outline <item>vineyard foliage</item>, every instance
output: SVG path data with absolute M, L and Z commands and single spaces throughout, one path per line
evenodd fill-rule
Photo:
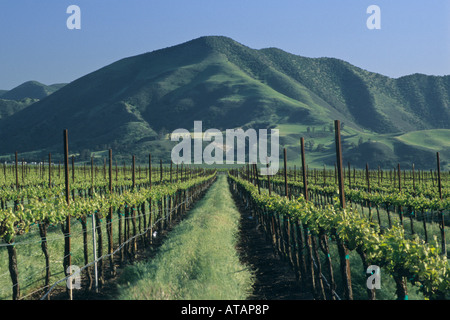
M 85 167 L 72 167 L 72 176 L 67 191 L 65 180 L 54 165 L 51 173 L 42 166 L 21 166 L 22 179 L 19 179 L 18 166 L 4 167 L 0 193 L 0 254 L 6 254 L 5 247 L 9 257 L 9 271 L 2 270 L 3 277 L 9 273 L 12 281 L 13 299 L 21 299 L 21 281 L 26 289 L 26 298 L 44 289 L 46 297 L 64 278 L 55 279 L 70 263 L 69 258 L 73 257 L 72 263 L 85 264 L 81 269 L 92 287 L 91 265 L 94 259 L 98 266 L 99 280 L 102 284 L 105 270 L 114 271 L 114 259 L 116 263 L 135 259 L 137 248 L 143 248 L 152 243 L 153 232 L 161 232 L 184 213 L 190 205 L 200 197 L 203 191 L 215 181 L 216 170 L 164 168 L 161 164 L 160 168 L 146 169 L 141 178 L 141 170 L 131 169 L 125 167 L 119 171 L 116 166 L 115 178 L 111 175 L 108 180 L 105 166 L 101 174 L 101 168 L 92 166 L 89 175 Z M 24 255 L 35 243 L 40 244 L 41 249 L 34 253 L 35 260 Z M 94 258 L 89 252 L 88 236 L 97 242 Z M 92 230 L 87 229 L 88 217 L 96 218 Z M 62 264 L 55 265 L 55 258 L 64 253 Z M 40 280 L 44 276 L 45 286 L 39 290 Z M 0 291 L 2 299 L 5 295 L 6 287 L 2 287 Z M 109 268 L 101 261 L 107 259 L 111 262 Z M 1 279 L 2 286 L 6 286 L 5 279 Z M 74 228 L 72 234 L 69 227 L 72 223 Z
M 393 225 L 390 229 L 381 231 L 379 225 L 361 217 L 356 209 L 341 208 L 337 197 L 333 199 L 333 203 L 318 207 L 310 201 L 306 202 L 303 196 L 292 199 L 275 194 L 259 193 L 258 188 L 253 184 L 240 178 L 230 176 L 252 199 L 257 208 L 261 209 L 266 215 L 278 214 L 291 221 L 297 221 L 304 226 L 315 236 L 326 234 L 334 240 L 340 239 L 344 241 L 348 249 L 365 253 L 368 264 L 376 265 L 386 270 L 395 278 L 405 278 L 412 284 L 419 287 L 424 296 L 430 299 L 447 298 L 450 291 L 450 267 L 447 257 L 441 254 L 438 243 L 436 238 L 432 243 L 426 243 L 417 236 L 406 237 L 404 229 L 399 225 Z M 444 206 L 439 201 L 427 200 L 420 204 L 412 203 L 418 209 L 425 205 L 432 205 L 440 210 Z M 398 195 L 394 198 L 391 194 L 390 202 L 404 205 L 408 198 L 404 195 Z M 448 210 L 448 201 L 444 207 Z M 362 191 L 359 195 L 366 195 Z

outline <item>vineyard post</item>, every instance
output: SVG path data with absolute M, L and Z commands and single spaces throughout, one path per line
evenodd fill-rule
M 441 178 L 440 161 L 440 154 L 441 153 L 437 152 L 437 163 L 438 181 L 438 186 L 439 196 L 442 201 L 442 191 Z
M 270 178 L 270 174 L 267 174 L 267 177 L 268 181 L 267 179 L 268 184 L 268 188 L 269 196 L 271 196 L 271 187 Z M 267 170 L 269 170 L 269 163 L 268 160 L 266 166 Z
M 22 184 L 24 184 L 24 174 L 25 166 L 25 162 L 24 158 L 22 158 L 21 169 Z
M 416 190 L 415 179 L 415 166 L 413 162 L 412 167 L 412 174 L 413 184 L 413 188 L 414 194 Z
M 135 155 L 133 155 L 132 158 L 132 189 L 134 192 L 135 188 L 136 181 L 135 178 Z
M 371 191 L 370 186 L 370 177 L 369 172 L 368 163 L 366 163 L 366 171 L 367 189 L 368 193 L 372 192 Z M 372 221 L 371 204 L 371 200 L 367 201 L 369 212 L 369 221 Z
M 289 198 L 288 189 L 287 171 L 287 152 L 285 147 L 284 149 L 284 171 L 285 189 L 285 194 L 286 198 Z
M 152 240 L 153 236 L 152 235 L 153 231 L 152 224 L 152 198 L 148 199 L 149 215 L 149 225 L 148 223 L 149 228 L 149 232 L 148 236 L 149 240 L 149 243 L 152 244 Z M 151 191 L 152 187 L 152 163 L 151 154 L 150 152 L 148 157 L 149 175 L 149 188 Z
M 301 137 L 301 154 L 302 166 L 303 184 L 303 192 L 305 200 L 306 201 L 308 201 L 309 197 L 308 196 L 308 187 L 306 170 L 305 155 L 304 139 L 305 138 Z
M 401 184 L 401 174 L 400 165 L 398 162 L 397 170 L 398 180 L 398 185 L 399 191 L 401 194 L 402 189 Z M 403 209 L 401 205 L 400 205 L 398 209 L 399 210 L 401 226 L 403 227 Z
M 149 153 L 149 159 L 148 157 L 149 163 L 149 187 L 151 190 L 152 186 L 152 166 L 151 153 Z
M 348 177 L 349 185 L 349 189 L 351 189 L 351 171 L 350 162 L 348 162 Z
M 16 150 L 15 155 L 15 170 L 16 186 L 16 190 L 18 190 L 19 186 L 18 169 L 18 153 Z
M 95 287 L 95 292 L 98 293 L 98 275 L 97 256 L 96 237 L 96 228 L 95 213 L 93 213 L 92 216 L 92 235 L 93 247 L 94 271 Z
M 49 188 L 51 188 L 51 182 L 52 184 L 51 179 L 51 154 L 50 152 L 48 156 L 49 162 Z
M 377 177 L 378 182 L 378 186 L 382 185 L 381 184 L 381 182 L 380 178 L 381 180 L 380 174 L 381 176 L 381 170 L 380 166 L 378 166 Z
M 118 164 L 116 159 L 115 161 L 115 179 L 117 183 L 118 181 Z
M 93 196 L 94 188 L 94 171 L 93 158 L 91 155 L 91 186 L 90 190 L 91 194 L 91 198 Z
M 442 255 L 446 256 L 447 254 L 446 246 L 445 233 L 445 222 L 444 213 L 441 209 L 440 216 L 441 214 L 441 226 L 440 224 L 442 243 Z M 441 153 L 437 152 L 437 163 L 438 181 L 438 185 L 439 197 L 441 201 L 443 199 L 442 192 L 441 178 L 440 161 L 440 154 Z
M 340 265 L 344 283 L 344 293 L 345 297 L 349 300 L 353 300 L 353 295 L 352 291 L 351 278 L 350 264 L 349 257 L 349 250 L 342 239 L 337 234 L 337 244 L 340 257 Z M 345 200 L 344 188 L 342 172 L 342 151 L 340 131 L 340 121 L 335 119 L 335 140 L 336 150 L 337 168 L 339 187 L 340 205 L 343 210 L 346 207 Z
M 337 169 L 339 188 L 339 193 L 341 205 L 342 209 L 346 207 L 345 201 L 344 186 L 344 178 L 342 174 L 342 149 L 341 145 L 340 126 L 340 122 L 339 120 L 335 120 L 335 139 L 336 149 L 337 165 Z
M 110 256 L 110 270 L 112 275 L 116 274 L 115 273 L 114 263 L 113 258 L 113 246 L 114 248 L 113 239 L 113 209 L 112 205 L 109 209 L 109 214 L 107 219 L 107 223 L 108 229 L 107 227 L 108 235 L 108 253 Z M 112 179 L 112 149 L 109 149 L 109 187 L 110 195 L 111 197 L 113 192 Z
M 162 159 L 160 159 L 160 183 L 162 183 L 163 179 L 163 172 Z
M 136 256 L 137 247 L 137 243 L 136 238 L 134 238 L 136 235 L 136 207 L 133 203 L 132 209 L 131 207 L 133 234 L 133 239 L 131 244 L 132 246 L 132 256 L 134 260 Z M 135 155 L 133 155 L 132 158 L 132 191 L 136 191 L 136 170 Z
M 75 180 L 75 171 L 74 158 L 75 158 L 73 155 L 71 161 L 72 159 L 72 181 L 74 184 Z
M 68 140 L 68 131 L 66 128 L 63 133 L 64 139 L 64 152 L 65 186 L 65 194 L 67 206 L 70 206 L 70 198 L 69 175 Z M 68 267 L 72 266 L 71 265 L 71 241 L 70 234 L 71 230 L 70 217 L 70 213 L 66 219 L 66 226 L 64 238 L 65 238 L 65 243 L 64 266 L 64 271 L 66 274 L 66 276 L 69 276 Z M 67 292 L 71 301 L 73 297 L 72 294 L 72 289 L 71 285 L 67 285 Z
M 335 161 L 334 165 L 334 169 L 335 183 L 336 185 L 338 182 L 338 178 L 337 169 L 337 165 Z

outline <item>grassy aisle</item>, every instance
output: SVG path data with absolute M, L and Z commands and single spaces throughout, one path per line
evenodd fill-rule
M 246 266 L 240 263 L 239 256 L 235 248 L 238 240 L 240 214 L 232 198 L 225 175 L 219 175 L 218 180 L 189 214 L 187 218 L 174 228 L 162 245 L 157 255 L 152 260 L 138 263 L 126 269 L 119 280 L 119 294 L 117 299 L 124 300 L 130 299 L 137 300 L 163 299 L 176 300 L 243 300 L 250 296 L 253 276 Z

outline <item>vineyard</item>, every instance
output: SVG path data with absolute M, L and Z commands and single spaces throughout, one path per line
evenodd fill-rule
M 450 267 L 448 263 L 447 247 L 450 242 L 449 230 L 450 196 L 448 190 L 450 173 L 441 175 L 439 164 L 439 154 L 437 154 L 437 170 L 428 172 L 411 170 L 401 170 L 400 165 L 387 173 L 380 169 L 352 170 L 349 163 L 346 174 L 337 149 L 337 165 L 334 170 L 308 170 L 305 162 L 304 141 L 302 138 L 302 171 L 293 170 L 286 168 L 286 149 L 284 170 L 276 176 L 259 176 L 256 165 L 230 171 L 229 179 L 233 192 L 250 208 L 281 258 L 289 262 L 303 285 L 311 289 L 316 299 L 370 299 L 377 299 L 377 288 L 367 286 L 366 279 L 376 272 L 387 273 L 388 277 L 384 276 L 382 286 L 392 282 L 393 291 L 389 296 L 384 289 L 383 299 L 409 300 L 409 292 L 414 293 L 416 299 L 448 299 L 450 292 Z M 339 121 L 336 125 L 336 145 L 339 146 Z
M 284 167 L 276 175 L 260 176 L 257 164 L 227 170 L 229 189 L 252 214 L 281 259 L 288 262 L 300 283 L 299 290 L 309 290 L 317 300 L 388 299 L 450 299 L 450 272 L 447 249 L 450 239 L 450 172 L 440 172 L 438 153 L 436 170 L 427 171 L 397 167 L 387 171 L 380 168 L 362 170 L 343 165 L 340 153 L 339 122 L 336 122 L 337 161 L 335 168 L 308 169 L 303 137 L 300 141 L 302 169 L 286 167 L 286 149 L 284 153 Z M 130 155 L 130 163 L 113 164 L 112 150 L 102 166 L 91 164 L 75 165 L 74 157 L 69 161 L 67 131 L 64 131 L 64 164 L 52 163 L 51 155 L 46 163 L 31 165 L 19 162 L 17 152 L 15 164 L 2 166 L 0 174 L 0 300 L 74 299 L 75 289 L 83 288 L 84 292 L 98 292 L 107 281 L 115 276 L 118 268 L 136 260 L 141 252 L 154 246 L 155 240 L 177 220 L 184 216 L 188 210 L 216 180 L 217 169 L 194 168 L 184 165 L 153 165 L 150 153 L 145 166 L 136 166 L 136 158 Z M 381 287 L 367 287 L 366 278 L 381 271 Z
M 50 299 L 51 295 L 66 290 L 65 298 L 72 299 L 73 291 L 81 286 L 88 289 L 97 291 L 107 278 L 114 275 L 117 267 L 136 258 L 138 250 L 151 246 L 154 239 L 189 208 L 215 180 L 216 174 L 215 170 L 192 169 L 185 166 L 175 167 L 152 166 L 150 154 L 147 169 L 136 168 L 135 157 L 131 159 L 131 166 L 112 167 L 112 151 L 110 151 L 109 168 L 96 166 L 75 166 L 73 157 L 70 177 L 69 172 L 68 157 L 62 173 L 61 165 L 52 164 L 50 155 L 47 169 L 44 165 L 29 166 L 17 163 L 12 166 L 4 165 L 1 186 L 0 234 L 3 240 L 0 249 L 0 299 Z

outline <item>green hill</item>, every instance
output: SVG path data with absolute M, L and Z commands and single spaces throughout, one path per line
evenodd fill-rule
M 30 105 L 40 100 L 36 99 L 25 98 L 21 100 L 10 100 L 0 99 L 0 119 L 3 119 L 15 114 L 15 113 L 24 109 Z
M 168 162 L 173 143 L 167 140 L 167 134 L 178 128 L 193 129 L 194 120 L 203 120 L 203 129 L 214 128 L 222 130 L 239 127 L 248 128 L 291 127 L 294 136 L 286 137 L 283 142 L 293 153 L 298 147 L 297 138 L 309 127 L 318 129 L 307 138 L 314 141 L 310 157 L 314 164 L 332 163 L 333 141 L 331 132 L 327 129 L 336 118 L 345 123 L 344 140 L 348 154 L 366 155 L 364 149 L 357 145 L 358 138 L 379 140 L 376 146 L 380 150 L 393 150 L 389 162 L 403 161 L 404 155 L 396 145 L 416 146 L 394 137 L 417 130 L 450 129 L 450 76 L 442 77 L 415 75 L 394 79 L 360 69 L 344 61 L 330 58 L 307 58 L 291 54 L 275 48 L 255 50 L 226 37 L 202 37 L 179 45 L 123 59 L 76 80 L 30 106 L 0 122 L 0 149 L 3 154 L 10 154 L 17 150 L 41 157 L 51 150 L 60 154 L 62 130 L 68 128 L 71 151 L 84 154 L 113 147 L 115 154 L 129 159 L 131 152 L 144 159 L 150 151 Z M 328 131 L 317 137 L 319 130 Z
M 36 81 L 28 81 L 10 90 L 5 92 L 1 95 L 1 99 L 12 100 L 22 100 L 26 98 L 37 99 L 41 99 L 49 95 L 63 87 L 66 84 L 54 84 L 48 86 Z

